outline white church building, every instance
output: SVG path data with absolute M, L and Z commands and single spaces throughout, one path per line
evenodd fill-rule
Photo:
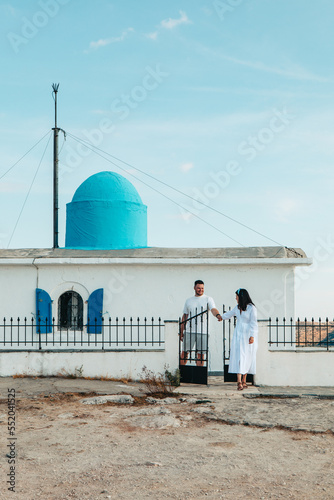
M 43 249 L 14 249 L 0 250 L 0 274 L 2 284 L 0 306 L 0 316 L 5 319 L 0 326 L 0 375 L 50 375 L 79 373 L 84 376 L 125 377 L 138 378 L 143 367 L 162 372 L 166 366 L 172 371 L 178 367 L 179 357 L 178 322 L 185 300 L 193 294 L 194 281 L 201 278 L 205 284 L 205 293 L 213 297 L 219 311 L 235 306 L 235 290 L 242 287 L 247 289 L 257 307 L 259 320 L 271 317 L 294 317 L 295 298 L 294 273 L 296 266 L 310 265 L 311 261 L 301 249 L 289 249 L 285 247 L 217 248 L 152 248 L 147 245 L 147 209 L 133 185 L 121 175 L 106 170 L 91 176 L 79 186 L 67 208 L 65 248 Z M 210 314 L 208 370 L 209 374 L 220 374 L 224 373 L 223 328 Z

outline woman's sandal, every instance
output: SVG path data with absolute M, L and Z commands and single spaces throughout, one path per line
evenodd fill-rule
M 243 384 L 240 382 L 238 382 L 237 385 L 237 389 L 239 390 L 243 390 Z
M 248 388 L 248 386 L 246 382 L 243 382 L 242 384 L 244 389 L 247 388 Z

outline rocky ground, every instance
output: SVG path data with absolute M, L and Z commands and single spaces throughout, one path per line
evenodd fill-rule
M 133 390 L 122 391 L 133 395 L 103 398 L 102 394 L 70 392 L 41 392 L 33 395 L 22 392 L 16 405 L 15 478 L 15 492 L 8 490 L 7 476 L 10 467 L 7 446 L 9 439 L 7 427 L 8 410 L 7 399 L 2 398 L 0 410 L 2 453 L 0 499 L 44 500 L 79 499 L 208 499 L 316 499 L 327 500 L 334 499 L 334 399 L 324 397 L 263 397 L 253 387 L 238 394 L 233 384 L 229 391 L 184 391 L 180 388 L 176 397 L 164 399 L 149 399 Z

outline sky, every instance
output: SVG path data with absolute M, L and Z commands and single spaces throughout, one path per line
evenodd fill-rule
M 1 45 L 0 127 L 1 131 L 0 166 L 1 248 L 51 248 L 53 243 L 52 228 L 52 168 L 54 113 L 52 83 L 58 83 L 58 126 L 66 132 L 59 135 L 59 245 L 65 245 L 66 204 L 70 202 L 75 191 L 86 178 L 100 171 L 111 170 L 123 175 L 134 184 L 148 210 L 148 245 L 162 247 L 197 247 L 284 246 L 302 249 L 313 261 L 313 266 L 296 270 L 296 313 L 302 317 L 334 317 L 334 242 L 333 225 L 334 102 L 333 31 L 334 3 L 330 0 L 159 0 L 18 0 L 0 1 Z M 80 141 L 88 141 L 99 154 L 86 147 Z

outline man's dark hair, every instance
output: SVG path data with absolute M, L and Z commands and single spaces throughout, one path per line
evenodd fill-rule
M 204 285 L 204 282 L 201 280 L 196 280 L 194 284 L 194 286 L 201 284 Z

